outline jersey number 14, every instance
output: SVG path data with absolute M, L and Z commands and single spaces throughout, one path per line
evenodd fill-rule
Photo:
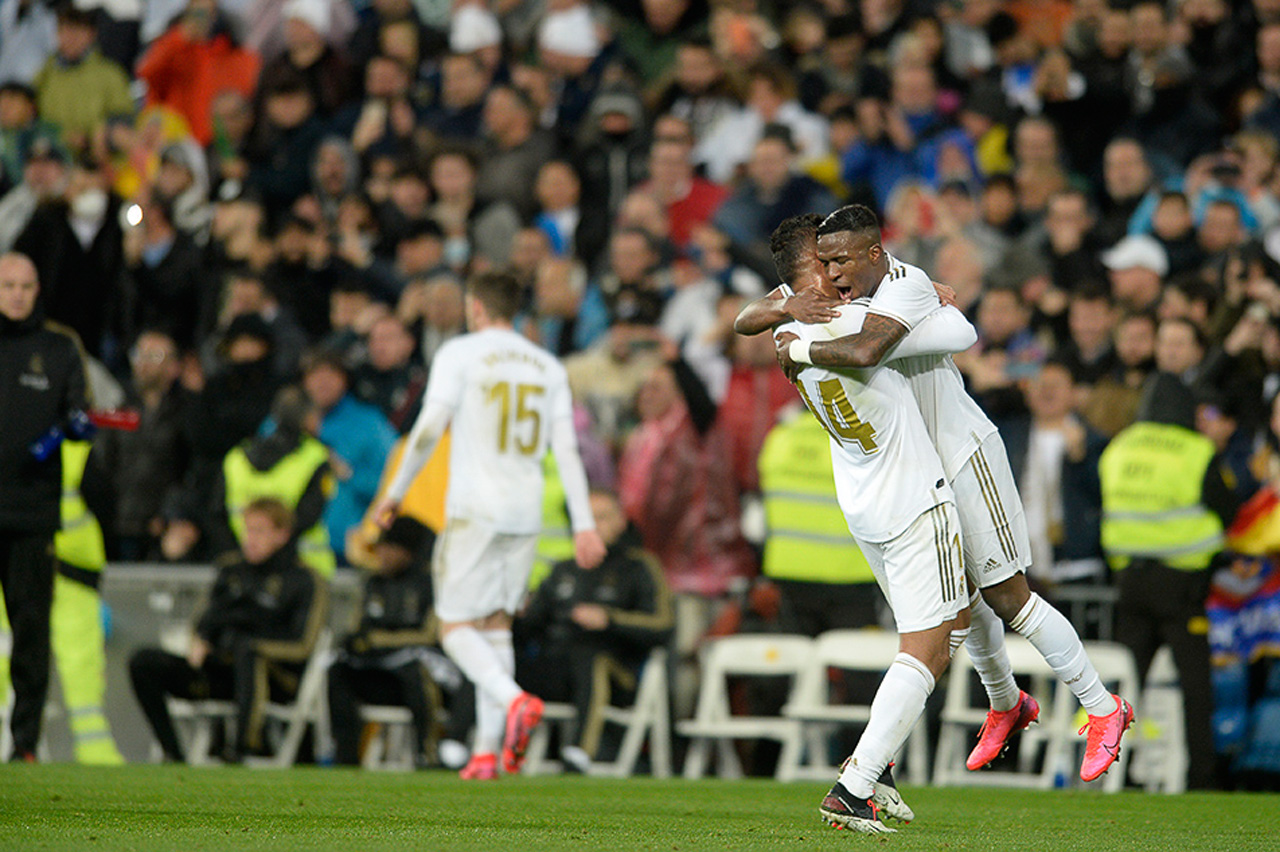
M 832 437 L 841 442 L 856 442 L 865 454 L 872 454 L 878 450 L 875 428 L 859 418 L 848 399 L 844 388 L 838 379 L 831 378 L 819 382 L 817 387 L 821 410 L 810 397 L 802 382 L 796 385 L 810 410 Z

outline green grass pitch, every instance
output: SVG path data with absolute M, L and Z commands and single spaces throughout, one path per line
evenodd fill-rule
M 398 850 L 516 852 L 539 850 L 655 850 L 819 850 L 860 848 L 999 852 L 1226 851 L 1280 850 L 1280 796 L 1237 794 L 1156 795 L 963 789 L 903 788 L 904 796 L 917 812 L 916 821 L 884 839 L 829 829 L 818 818 L 817 806 L 826 788 L 812 783 L 786 785 L 768 781 L 658 781 L 646 778 L 619 781 L 577 777 L 507 778 L 491 783 L 459 781 L 452 773 L 391 774 L 332 769 L 263 770 L 140 766 L 109 769 L 60 765 L 0 765 L 0 850 L 114 850 L 184 852 L 200 850 Z

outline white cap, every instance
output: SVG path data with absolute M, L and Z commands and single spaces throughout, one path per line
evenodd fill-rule
M 1114 247 L 1102 253 L 1102 262 L 1110 270 L 1122 270 L 1136 268 L 1143 268 L 1154 272 L 1162 278 L 1168 273 L 1169 265 L 1167 254 L 1160 242 L 1153 237 L 1146 235 L 1131 235 L 1123 238 Z
M 466 5 L 456 10 L 451 19 L 449 42 L 450 49 L 455 53 L 469 53 L 501 43 L 502 34 L 498 19 L 486 8 L 479 5 Z
M 579 4 L 567 9 L 547 14 L 539 26 L 538 35 L 538 44 L 540 48 L 567 56 L 583 58 L 594 58 L 599 52 L 601 47 L 596 32 L 596 28 L 590 12 L 586 5 Z
M 328 36 L 331 20 L 330 0 L 288 0 L 282 10 L 282 20 L 298 19 L 306 23 L 321 36 Z

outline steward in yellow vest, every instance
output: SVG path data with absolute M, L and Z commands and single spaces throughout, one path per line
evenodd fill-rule
M 295 519 L 294 540 L 300 560 L 324 578 L 332 577 L 337 562 L 321 516 L 334 488 L 327 448 L 302 429 L 310 407 L 300 389 L 289 387 L 278 394 L 271 411 L 277 429 L 268 436 L 250 439 L 229 452 L 224 459 L 220 489 L 215 492 L 217 510 L 222 522 L 215 525 L 215 533 L 222 532 L 223 540 L 216 543 L 220 552 L 235 549 L 244 541 L 243 509 L 254 500 L 266 497 L 277 499 L 293 512 Z
M 61 527 L 54 537 L 56 569 L 50 627 L 52 648 L 70 724 L 76 761 L 83 764 L 118 765 L 125 763 L 113 739 L 103 709 L 106 665 L 100 587 L 102 572 L 106 562 L 102 530 L 84 500 L 80 488 L 91 446 L 88 442 L 65 439 L 60 446 L 62 468 Z M 8 657 L 0 658 L 0 704 L 6 700 L 9 683 Z M 6 621 L 3 611 L 0 607 L 0 621 Z
M 1189 789 L 1216 787 L 1215 764 L 1211 723 L 1212 703 L 1205 605 L 1213 558 L 1223 547 L 1223 530 L 1238 509 L 1238 499 L 1226 483 L 1211 440 L 1194 431 L 1196 404 L 1192 393 L 1176 376 L 1161 373 L 1147 382 L 1137 422 L 1121 431 L 1102 454 L 1099 468 L 1102 497 L 1101 539 L 1105 555 L 1119 575 L 1115 638 L 1133 652 L 1140 679 L 1144 680 L 1156 651 L 1165 643 L 1171 647 L 1183 694 L 1188 763 L 1187 784 Z
M 780 617 L 782 631 L 814 635 L 829 629 L 865 627 L 877 624 L 876 602 L 880 594 L 870 567 L 851 535 L 835 493 L 828 434 L 813 417 L 786 415 L 766 436 L 758 461 L 767 529 L 762 572 L 777 583 L 782 595 Z

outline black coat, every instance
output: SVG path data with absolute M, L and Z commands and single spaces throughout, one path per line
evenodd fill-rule
M 196 624 L 195 632 L 222 654 L 230 653 L 238 641 L 250 639 L 284 642 L 302 641 L 305 637 L 313 606 L 318 606 L 316 577 L 310 570 L 302 566 L 292 548 L 285 547 L 262 564 L 254 565 L 240 559 L 229 561 L 220 567 L 210 594 L 208 607 Z
M 41 320 L 38 314 L 18 323 L 0 316 L 0 530 L 32 533 L 55 532 L 59 525 L 62 470 L 58 451 L 42 462 L 36 460 L 30 446 L 54 426 L 65 424 L 71 412 L 89 409 L 82 345 L 74 332 L 62 326 Z

